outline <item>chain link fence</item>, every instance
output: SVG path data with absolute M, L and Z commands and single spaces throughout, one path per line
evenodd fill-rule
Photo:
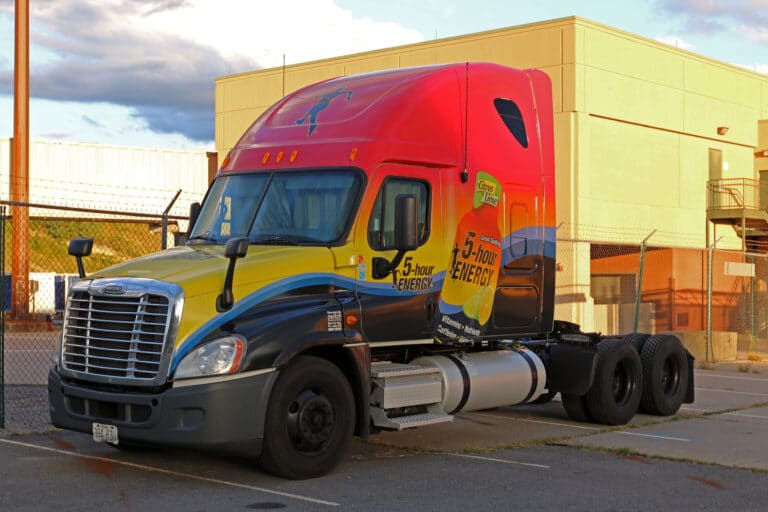
M 768 352 L 768 256 L 735 250 L 702 249 L 591 242 L 572 240 L 558 240 L 558 268 L 556 296 L 556 317 L 576 321 L 583 329 L 608 334 L 623 334 L 632 332 L 673 333 L 679 336 L 699 362 L 708 362 L 734 360 L 738 358 L 762 358 L 761 353 Z
M 598 242 L 560 238 L 557 243 L 556 318 L 580 323 L 583 330 L 607 334 L 675 332 L 699 362 L 725 361 L 768 351 L 768 256 L 737 251 Z M 66 292 L 78 275 L 75 259 L 67 254 L 67 243 L 70 238 L 86 237 L 95 239 L 93 254 L 85 260 L 87 273 L 181 243 L 179 230 L 186 229 L 185 218 L 164 214 L 142 214 L 34 205 L 13 205 L 26 209 L 31 216 L 25 229 L 28 246 L 28 275 L 25 287 L 14 276 L 14 258 L 19 258 L 20 248 L 14 247 L 13 220 L 5 206 L 0 208 L 0 265 L 4 270 L 0 286 L 0 376 L 0 424 L 13 431 L 37 431 L 49 428 L 46 385 L 51 356 L 61 332 Z
M 180 227 L 186 229 L 186 218 L 168 215 L 173 200 L 165 211 L 156 214 L 138 213 L 32 204 L 22 204 L 3 201 L 0 211 L 0 266 L 3 270 L 0 286 L 0 307 L 2 322 L 0 333 L 0 427 L 15 431 L 39 431 L 50 428 L 47 404 L 47 375 L 54 349 L 61 333 L 67 290 L 79 278 L 75 259 L 68 255 L 68 241 L 73 238 L 94 238 L 93 252 L 84 262 L 87 274 L 179 243 Z M 23 230 L 21 237 L 14 237 L 14 229 Z

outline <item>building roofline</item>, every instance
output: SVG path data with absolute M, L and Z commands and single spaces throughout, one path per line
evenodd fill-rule
M 407 50 L 437 44 L 443 44 L 475 38 L 482 38 L 510 32 L 520 32 L 549 26 L 568 25 L 585 27 L 611 33 L 646 44 L 677 53 L 688 58 L 692 58 L 751 75 L 759 79 L 768 81 L 768 75 L 731 63 L 716 59 L 702 54 L 687 50 L 644 36 L 582 17 L 573 15 L 564 17 L 499 28 L 490 30 L 389 47 L 291 64 L 284 66 L 265 68 L 217 77 L 214 82 L 222 82 L 256 74 L 267 74 L 279 71 L 321 66 L 342 60 L 354 60 L 373 55 L 380 54 L 397 53 Z

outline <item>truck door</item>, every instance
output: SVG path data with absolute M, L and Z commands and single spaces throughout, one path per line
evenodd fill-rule
M 361 305 L 362 331 L 369 342 L 379 342 L 403 340 L 432 340 L 432 318 L 435 313 L 439 288 L 438 282 L 441 234 L 436 221 L 439 217 L 440 182 L 437 170 L 400 164 L 383 164 L 374 174 L 362 206 L 356 239 L 360 241 L 360 264 L 358 275 L 358 292 Z M 406 253 L 397 269 L 383 279 L 375 279 L 372 274 L 372 261 L 374 257 L 383 257 L 390 261 L 394 258 L 394 211 L 396 198 L 401 194 L 413 195 L 417 198 L 419 214 L 419 247 Z
M 495 297 L 492 327 L 491 331 L 497 330 L 509 333 L 522 332 L 531 332 L 537 330 L 542 318 L 541 304 L 544 246 L 544 238 L 541 209 L 542 192 L 541 188 L 527 185 L 506 183 L 504 187 L 504 198 L 505 224 L 509 242 L 503 244 L 502 264 Z

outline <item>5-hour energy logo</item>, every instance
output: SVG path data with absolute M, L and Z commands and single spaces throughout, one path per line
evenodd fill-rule
M 433 288 L 433 275 L 434 265 L 422 265 L 413 261 L 413 256 L 408 256 L 403 261 L 402 265 L 397 269 L 393 271 L 393 286 L 398 292 L 413 291 L 425 291 Z

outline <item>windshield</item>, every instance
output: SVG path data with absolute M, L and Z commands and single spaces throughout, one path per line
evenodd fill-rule
M 345 233 L 362 181 L 360 174 L 352 170 L 335 170 L 321 171 L 311 171 L 240 174 L 219 177 L 214 183 L 207 196 L 189 239 L 190 243 L 222 243 L 232 237 L 248 237 L 252 243 L 279 244 L 293 244 L 304 243 L 326 245 L 338 241 Z

